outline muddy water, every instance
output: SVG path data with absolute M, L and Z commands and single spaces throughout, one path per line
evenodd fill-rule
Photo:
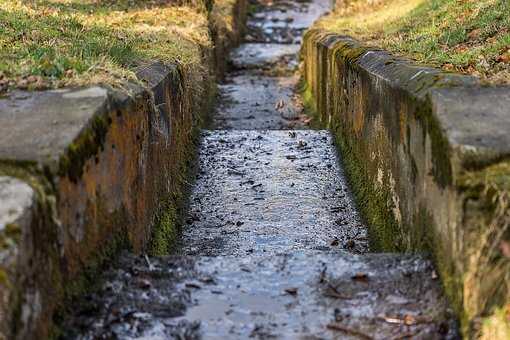
M 299 1 L 280 1 L 256 3 L 259 9 L 250 19 L 246 43 L 231 54 L 231 71 L 220 88 L 221 94 L 212 129 L 203 132 L 199 168 L 179 246 L 175 254 L 167 257 L 148 258 L 126 253 L 99 279 L 103 286 L 77 304 L 73 315 L 64 322 L 65 337 L 83 339 L 358 339 L 440 339 L 457 337 L 456 324 L 444 298 L 432 265 L 423 255 L 368 254 L 367 230 L 356 210 L 342 168 L 342 161 L 336 153 L 329 132 L 309 129 L 296 88 L 299 77 L 297 73 L 297 54 L 303 30 L 330 7 L 325 0 Z

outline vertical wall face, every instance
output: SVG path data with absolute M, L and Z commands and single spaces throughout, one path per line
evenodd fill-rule
M 126 237 L 134 248 L 140 250 L 149 235 L 150 218 L 154 202 L 151 202 L 150 184 L 153 176 L 146 160 L 149 155 L 149 120 L 153 118 L 154 112 L 147 97 L 125 108 L 120 107 L 115 110 L 108 110 L 102 113 L 100 118 L 105 124 L 104 136 L 96 154 L 83 160 L 82 175 L 63 175 L 58 180 L 57 207 L 59 221 L 62 226 L 63 254 L 66 259 L 66 270 L 71 274 L 76 273 L 82 263 L 86 263 L 89 256 L 97 252 L 98 245 L 103 244 L 106 238 Z M 69 162 L 80 162 L 76 158 Z M 101 132 L 90 132 L 95 135 Z
M 482 236 L 481 230 L 495 223 L 494 230 L 487 239 L 504 242 L 508 224 L 484 206 L 484 199 L 477 195 L 476 204 L 471 204 L 465 193 L 473 191 L 479 193 L 485 190 L 470 184 L 464 187 L 459 184 L 466 175 L 475 176 L 465 159 L 490 159 L 489 163 L 505 157 L 508 151 L 500 149 L 487 153 L 487 147 L 474 144 L 462 145 L 453 140 L 459 133 L 445 128 L 445 122 L 452 121 L 452 126 L 458 126 L 473 119 L 473 115 L 464 114 L 456 120 L 442 107 L 446 97 L 456 105 L 463 100 L 455 88 L 469 88 L 477 84 L 473 78 L 441 73 L 437 70 L 417 66 L 393 57 L 386 52 L 364 48 L 352 39 L 311 30 L 306 36 L 303 48 L 305 78 L 311 100 L 320 121 L 334 132 L 361 209 L 371 226 L 371 234 L 375 249 L 390 251 L 432 250 L 447 291 L 458 311 L 469 321 L 504 304 L 509 295 L 508 277 L 501 271 L 500 265 L 510 269 L 507 262 L 494 259 L 503 257 L 499 253 L 473 241 Z M 499 291 L 502 301 L 482 302 L 480 287 L 484 279 L 479 276 L 480 257 L 487 258 L 486 266 L 495 268 L 492 275 L 496 277 L 483 289 Z M 494 119 L 494 124 L 510 125 L 508 118 Z M 503 196 L 507 189 L 501 184 L 494 190 Z M 478 123 L 469 133 L 483 134 Z M 474 111 L 490 112 L 490 105 Z M 479 326 L 465 321 L 465 326 L 475 328 Z M 478 221 L 474 222 L 472 215 L 477 216 Z M 480 216 L 484 216 L 485 222 L 480 222 Z M 473 228 L 474 223 L 479 223 L 479 227 Z M 471 150 L 477 150 L 475 158 Z
M 146 81 L 146 88 L 126 83 L 127 91 L 119 91 L 101 87 L 47 91 L 35 93 L 16 91 L 0 101 L 0 125 L 4 133 L 0 135 L 0 178 L 18 178 L 32 188 L 31 207 L 24 214 L 23 223 L 9 222 L 9 228 L 0 228 L 0 338 L 45 338 L 51 331 L 55 311 L 65 299 L 86 289 L 85 273 L 92 273 L 121 247 L 157 254 L 166 254 L 175 235 L 179 208 L 185 197 L 186 175 L 192 165 L 198 129 L 213 100 L 216 75 L 222 71 L 220 60 L 214 60 L 214 50 L 203 49 L 203 69 L 184 69 L 178 66 L 158 63 L 137 70 L 138 78 Z M 240 1 L 225 7 L 226 14 L 238 25 L 244 20 L 247 3 Z M 235 25 L 227 35 L 215 35 L 215 42 L 226 54 L 226 49 L 238 40 L 240 33 Z M 6 185 L 0 182 L 0 194 Z M 0 195 L 1 205 L 5 199 Z M 0 208 L 0 223 L 3 214 Z
M 12 143 L 3 143 L 0 151 L 4 160 L 9 157 L 16 157 L 0 165 L 0 175 L 21 178 L 35 188 L 30 203 L 38 213 L 26 217 L 21 225 L 15 221 L 5 223 L 27 237 L 17 237 L 13 246 L 7 249 L 0 263 L 5 282 L 1 282 L 3 303 L 0 307 L 3 316 L 2 334 L 16 334 L 18 338 L 43 337 L 48 334 L 52 319 L 52 311 L 66 294 L 74 294 L 85 288 L 79 274 L 92 269 L 111 256 L 121 247 L 128 247 L 137 252 L 150 251 L 150 241 L 156 231 L 153 227 L 163 212 L 180 199 L 184 173 L 193 154 L 195 130 L 211 93 L 203 91 L 201 101 L 194 100 L 195 93 L 190 91 L 190 79 L 183 78 L 177 68 L 154 65 L 148 72 L 153 75 L 162 75 L 153 79 L 154 91 L 133 86 L 130 94 L 96 87 L 85 89 L 62 90 L 43 93 L 17 93 L 4 102 L 5 108 L 16 107 L 18 98 L 30 98 L 13 117 L 5 112 L 2 116 L 6 125 L 12 124 L 13 136 Z M 16 143 L 25 136 L 33 137 L 20 148 Z M 34 121 L 32 112 L 39 112 L 46 120 Z M 12 236 L 2 234 L 0 238 L 10 244 Z M 55 126 L 55 121 L 66 121 L 60 126 Z

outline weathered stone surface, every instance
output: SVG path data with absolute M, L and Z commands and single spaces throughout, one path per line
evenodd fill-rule
M 0 101 L 0 125 L 3 131 L 0 135 L 0 159 L 16 161 L 35 161 L 45 164 L 57 163 L 59 159 L 64 153 L 66 149 L 78 136 L 87 125 L 93 116 L 107 110 L 109 105 L 107 89 L 99 87 L 48 91 L 33 93 L 18 91 L 10 93 Z
M 2 104 L 0 115 L 2 130 L 6 127 L 9 139 L 2 140 L 0 158 L 0 173 L 23 177 L 30 173 L 33 177 L 33 184 L 41 188 L 45 201 L 52 202 L 43 206 L 48 219 L 38 218 L 46 237 L 40 238 L 35 229 L 23 229 L 29 238 L 41 240 L 36 244 L 25 243 L 26 247 L 20 249 L 21 256 L 29 265 L 15 264 L 24 276 L 14 275 L 9 278 L 25 295 L 32 286 L 41 309 L 28 326 L 22 314 L 18 316 L 22 320 L 11 320 L 11 324 L 19 324 L 15 334 L 20 337 L 48 334 L 52 310 L 63 296 L 64 289 L 68 282 L 78 279 L 78 275 L 87 265 L 99 263 L 121 245 L 129 245 L 138 252 L 144 250 L 152 232 L 151 228 L 163 198 L 169 194 L 171 179 L 177 173 L 168 171 L 160 173 L 160 169 L 168 169 L 172 155 L 187 145 L 176 143 L 175 149 L 170 149 L 171 141 L 170 131 L 156 128 L 165 125 L 155 110 L 149 91 L 133 86 L 134 93 L 124 93 L 97 87 L 87 89 L 65 90 L 36 93 L 15 92 Z M 10 306 L 9 313 L 32 308 L 33 300 L 24 298 Z M 188 115 L 193 116 L 191 106 L 184 106 Z M 30 259 L 38 253 L 43 263 Z M 52 283 L 54 290 L 44 288 Z M 166 114 L 165 122 L 170 122 L 170 116 Z M 36 278 L 46 275 L 42 281 Z M 27 164 L 37 165 L 27 168 Z M 163 180 L 166 185 L 159 186 Z
M 23 262 L 9 262 L 12 270 L 6 272 L 5 281 L 18 288 L 15 293 L 2 293 L 0 337 L 15 338 L 45 338 L 51 332 L 53 313 L 63 299 L 81 292 L 86 284 L 84 273 L 91 273 L 120 248 L 127 247 L 137 252 L 165 252 L 169 244 L 166 234 L 175 233 L 176 223 L 172 214 L 184 201 L 186 171 L 190 168 L 196 142 L 196 130 L 211 102 L 214 76 L 220 69 L 211 50 L 205 50 L 203 64 L 210 70 L 185 69 L 178 65 L 153 64 L 137 69 L 138 76 L 147 86 L 125 83 L 122 90 L 98 86 L 37 92 L 15 91 L 0 99 L 0 176 L 14 176 L 22 179 L 31 185 L 37 193 L 38 211 L 31 224 L 20 226 L 22 235 L 27 239 L 15 248 Z M 237 39 L 239 33 L 233 31 L 230 35 L 213 37 L 222 46 L 231 46 L 225 39 Z M 241 0 L 230 15 L 245 15 L 245 2 Z M 4 198 L 0 196 L 0 206 L 4 206 Z
M 27 276 L 28 263 L 30 255 L 25 252 L 31 248 L 29 244 L 32 239 L 31 230 L 33 219 L 37 217 L 36 212 L 37 205 L 35 192 L 29 185 L 15 178 L 0 176 L 0 294 L 0 339 L 5 339 L 17 321 L 25 324 L 21 327 L 30 327 L 30 323 L 41 309 L 40 300 L 35 297 L 31 305 L 27 305 L 21 311 L 21 320 L 14 320 L 10 306 L 19 304 L 24 292 L 20 289 L 20 277 Z
M 455 148 L 460 148 L 459 153 L 461 161 L 470 163 L 466 166 L 475 166 L 493 162 L 506 157 L 510 154 L 510 87 L 489 87 L 483 88 L 475 87 L 467 88 L 456 88 L 443 88 L 431 90 L 431 100 L 441 126 L 444 130 L 451 146 Z
M 505 133 L 510 125 L 510 99 L 508 88 L 482 88 L 475 78 L 453 74 L 415 65 L 409 61 L 394 57 L 386 52 L 365 47 L 351 38 L 311 30 L 306 36 L 303 50 L 309 103 L 317 112 L 319 120 L 334 131 L 339 146 L 342 151 L 355 192 L 364 214 L 372 226 L 371 233 L 377 241 L 375 245 L 382 249 L 412 250 L 425 248 L 433 250 L 447 292 L 461 316 L 466 334 L 480 331 L 479 317 L 505 307 L 510 297 L 507 272 L 510 268 L 510 263 L 503 250 L 509 239 L 506 201 L 510 172 L 504 159 L 508 159 L 510 137 Z M 498 299 L 491 298 L 497 292 Z

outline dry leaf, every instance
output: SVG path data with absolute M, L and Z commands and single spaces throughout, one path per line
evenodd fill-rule
M 279 111 L 280 110 L 284 108 L 285 104 L 284 100 L 282 99 L 280 99 L 280 100 L 276 102 L 275 107 L 275 109 Z
M 507 51 L 507 52 L 499 56 L 497 59 L 498 62 L 506 63 L 510 63 L 510 52 Z
M 481 29 L 476 29 L 472 30 L 468 35 L 468 38 L 471 40 L 475 40 L 479 38 L 481 33 Z
M 446 70 L 452 70 L 454 69 L 454 65 L 450 63 L 447 63 L 443 65 L 443 68 Z
M 360 281 L 364 282 L 368 281 L 368 275 L 365 273 L 359 272 L 357 273 L 350 278 L 357 281 Z
M 290 295 L 294 295 L 293 296 L 297 295 L 298 291 L 298 288 L 288 288 L 284 290 L 286 291 L 285 292 Z

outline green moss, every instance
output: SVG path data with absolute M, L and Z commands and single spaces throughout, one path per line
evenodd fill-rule
M 0 268 L 0 285 L 4 286 L 5 287 L 9 287 L 10 283 L 9 282 L 8 275 L 4 269 Z
M 451 305 L 458 316 L 464 319 L 462 290 L 463 288 L 463 277 L 456 269 L 454 261 L 448 255 L 450 251 L 442 247 L 447 243 L 438 236 L 436 232 L 437 228 L 434 223 L 433 214 L 422 204 L 417 212 L 413 217 L 413 223 L 410 227 L 411 244 L 417 249 L 428 252 L 432 255 L 445 292 Z
M 392 201 L 389 193 L 374 187 L 373 181 L 363 163 L 359 158 L 360 153 L 355 147 L 362 147 L 358 145 L 355 146 L 350 144 L 343 134 L 341 124 L 334 119 L 330 127 L 333 133 L 336 145 L 339 149 L 342 159 L 342 165 L 346 171 L 350 186 L 354 194 L 356 203 L 369 227 L 371 250 L 392 251 L 404 250 L 403 242 L 396 236 L 401 234 L 399 226 L 392 213 L 391 207 L 387 204 Z M 302 85 L 303 100 L 306 108 L 306 113 L 313 118 L 318 116 L 313 95 L 310 88 L 306 85 Z M 321 126 L 317 119 L 314 119 L 316 126 L 324 128 L 324 125 Z
M 150 253 L 154 256 L 160 256 L 167 255 L 171 250 L 178 236 L 178 218 L 176 208 L 172 206 L 166 208 L 162 215 L 160 216 L 159 220 L 155 226 L 151 247 Z
M 307 85 L 305 79 L 301 79 L 298 86 L 298 90 L 300 94 L 303 101 L 304 110 L 304 114 L 313 119 L 311 121 L 309 124 L 310 128 L 315 129 L 324 128 L 320 121 L 320 117 L 316 109 L 317 105 L 313 96 L 310 86 Z
M 0 160 L 0 176 L 6 176 L 16 178 L 26 183 L 32 187 L 40 196 L 45 194 L 51 192 L 51 186 L 42 173 L 39 171 L 35 162 L 16 162 Z
M 335 136 L 336 143 L 339 148 L 342 155 L 343 163 L 349 178 L 349 182 L 354 193 L 357 205 L 368 224 L 371 247 L 372 251 L 385 251 L 392 252 L 405 250 L 405 246 L 399 237 L 401 231 L 389 205 L 392 201 L 389 191 L 377 189 L 373 184 L 373 178 L 369 177 L 369 172 L 359 158 L 359 152 L 354 149 L 341 135 L 337 130 Z
M 5 226 L 4 232 L 0 232 L 0 251 L 8 249 L 15 245 L 19 243 L 21 236 L 21 231 L 20 227 L 16 224 L 12 223 L 10 223 Z
M 96 114 L 92 119 L 91 123 L 67 149 L 66 153 L 60 158 L 59 165 L 58 175 L 63 177 L 68 176 L 70 180 L 76 183 L 81 177 L 83 173 L 83 168 L 86 161 L 97 154 L 102 149 L 111 123 L 111 118 L 109 118 L 108 114 Z
M 21 236 L 21 229 L 18 224 L 14 223 L 10 223 L 6 225 L 4 231 L 5 236 L 15 239 L 17 241 L 19 241 L 19 239 Z
M 440 124 L 432 113 L 432 104 L 428 101 L 424 103 L 417 102 L 417 111 L 415 114 L 424 130 L 424 135 L 428 135 L 431 143 L 432 170 L 432 174 L 436 183 L 442 188 L 452 185 L 451 149 L 445 133 L 442 130 Z
M 340 56 L 345 60 L 351 64 L 355 64 L 359 58 L 367 52 L 374 49 L 369 49 L 368 47 L 360 46 L 362 45 L 351 43 L 340 43 L 335 49 L 334 54 L 335 52 L 335 59 Z
M 153 229 L 151 240 L 149 247 L 149 253 L 153 256 L 160 256 L 167 255 L 172 251 L 180 232 L 182 226 L 190 192 L 190 185 L 188 180 L 196 170 L 197 146 L 199 142 L 199 135 L 200 127 L 203 122 L 201 118 L 192 129 L 189 136 L 189 144 L 179 152 L 177 168 L 174 174 L 173 182 L 174 181 L 172 193 L 163 203 L 161 212 Z M 210 102 L 206 102 L 204 106 L 209 106 Z
M 64 281 L 61 273 L 55 267 L 55 272 L 52 274 L 53 284 L 56 289 L 57 296 L 54 297 L 57 305 L 56 310 L 53 315 L 53 324 L 51 325 L 49 339 L 59 339 L 61 335 L 60 325 L 70 309 L 74 308 L 77 299 L 85 294 L 93 292 L 98 289 L 103 282 L 98 279 L 99 273 L 110 263 L 117 258 L 120 251 L 124 249 L 130 250 L 130 242 L 126 232 L 121 231 L 111 236 L 109 241 L 97 252 L 87 260 L 87 264 L 83 266 L 77 275 Z M 112 220 L 116 220 L 115 216 Z
M 510 162 L 504 161 L 487 167 L 481 171 L 470 171 L 466 172 L 459 177 L 456 184 L 463 190 L 468 190 L 473 196 L 478 197 L 485 187 L 489 186 L 501 192 L 510 192 Z

